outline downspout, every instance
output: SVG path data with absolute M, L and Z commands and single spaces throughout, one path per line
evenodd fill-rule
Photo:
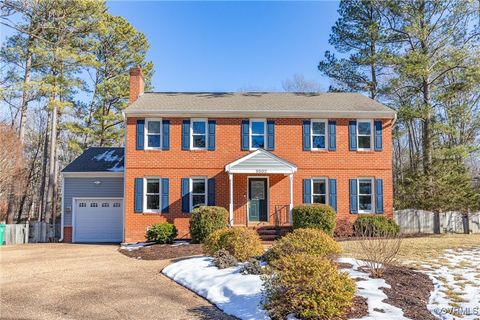
M 126 149 L 127 145 L 127 118 L 124 111 L 122 111 L 122 115 L 124 122 L 124 127 L 125 125 L 124 132 L 124 163 L 123 180 L 124 178 L 123 185 L 124 183 L 123 189 L 124 193 L 123 194 L 123 204 L 122 202 L 123 208 L 123 222 L 122 220 L 123 227 L 122 225 L 123 236 L 122 243 L 126 242 L 125 241 L 125 232 L 126 228 L 125 224 L 126 220 L 126 207 L 125 203 L 126 189 L 126 177 L 127 157 Z
M 62 185 L 61 192 L 61 236 L 59 240 L 57 241 L 62 242 L 63 242 L 64 238 L 64 184 L 64 175 L 65 174 L 61 173 L 61 181 Z

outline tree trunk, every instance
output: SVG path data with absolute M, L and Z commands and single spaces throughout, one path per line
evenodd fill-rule
M 27 120 L 28 104 L 30 88 L 29 89 L 30 83 L 30 75 L 32 59 L 32 54 L 30 48 L 32 40 L 30 35 L 28 42 L 27 49 L 27 54 L 25 64 L 24 81 L 24 85 L 22 97 L 21 108 L 21 117 L 20 121 L 19 136 L 20 140 L 24 145 L 25 139 L 25 135 Z
M 51 99 L 54 103 L 52 111 L 51 119 L 50 140 L 49 170 L 48 181 L 47 193 L 46 208 L 46 222 L 50 223 L 54 217 L 53 215 L 54 213 L 53 206 L 55 205 L 54 192 L 56 185 L 55 172 L 56 174 L 56 150 L 57 128 L 57 122 L 58 102 L 55 100 L 56 96 Z
M 47 181 L 47 171 L 48 157 L 49 139 L 49 135 L 48 133 L 50 125 L 49 125 L 51 118 L 51 112 L 48 112 L 47 121 L 47 125 L 45 129 L 45 136 L 43 152 L 42 166 L 41 183 L 40 189 L 39 196 L 40 203 L 38 207 L 39 210 L 38 215 L 38 221 L 42 221 L 45 213 L 46 200 L 45 189 Z

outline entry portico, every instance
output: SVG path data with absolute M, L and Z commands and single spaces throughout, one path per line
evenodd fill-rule
M 269 210 L 270 194 L 269 176 L 274 175 L 283 175 L 289 177 L 289 221 L 292 221 L 291 214 L 293 207 L 293 174 L 297 171 L 297 167 L 293 164 L 263 149 L 258 149 L 231 163 L 225 166 L 225 170 L 229 176 L 229 225 L 234 226 L 234 174 L 249 175 L 253 175 L 247 177 L 247 194 L 246 198 L 247 204 L 247 224 L 252 219 L 256 222 L 269 222 L 268 214 Z M 266 220 L 261 216 L 267 213 Z

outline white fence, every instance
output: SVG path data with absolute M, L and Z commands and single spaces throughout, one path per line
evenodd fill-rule
M 436 218 L 434 213 L 429 211 L 412 209 L 406 209 L 404 210 L 394 211 L 394 219 L 399 225 L 402 233 L 435 233 L 436 225 L 438 231 L 442 233 L 464 233 L 464 226 L 466 222 L 463 214 L 459 212 L 443 212 L 438 214 L 438 218 Z M 472 213 L 468 216 L 468 227 L 470 233 L 480 233 L 480 212 Z
M 29 228 L 28 224 L 6 224 L 4 237 L 5 243 L 6 245 L 17 244 L 21 244 L 28 243 L 29 235 Z

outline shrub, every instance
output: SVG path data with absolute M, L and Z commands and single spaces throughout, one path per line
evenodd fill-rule
M 293 229 L 304 228 L 314 228 L 322 230 L 327 234 L 332 235 L 335 228 L 336 222 L 336 215 L 334 210 L 330 206 L 322 204 L 305 204 L 294 207 L 292 212 L 293 220 Z
M 382 236 L 395 235 L 399 233 L 400 229 L 399 225 L 392 219 L 388 219 L 383 216 L 361 216 L 356 219 L 354 225 L 354 229 L 355 235 L 360 236 Z
M 151 225 L 147 230 L 146 237 L 148 241 L 152 241 L 163 244 L 168 243 L 172 243 L 177 235 L 177 231 L 176 227 L 172 224 L 164 222 L 166 223 L 159 223 Z
M 221 207 L 213 206 L 202 206 L 193 210 L 190 217 L 189 229 L 192 240 L 192 242 L 197 243 L 203 243 L 210 234 L 215 231 L 219 229 L 226 228 L 228 225 L 228 212 L 225 208 Z
M 263 274 L 263 270 L 264 271 L 261 265 L 259 260 L 252 258 L 251 258 L 244 264 L 240 270 L 241 273 L 245 275 L 249 274 L 254 275 L 258 275 Z
M 362 260 L 373 278 L 381 278 L 386 268 L 387 268 L 398 263 L 397 259 L 401 248 L 402 240 L 398 235 L 389 234 L 383 237 L 375 237 L 363 236 L 359 241 L 355 241 L 355 247 L 356 257 Z
M 256 231 L 246 228 L 227 228 L 218 230 L 209 235 L 204 244 L 204 249 L 206 253 L 211 255 L 221 249 L 225 249 L 239 261 L 243 262 L 249 259 L 249 258 L 262 255 L 263 249 L 260 239 Z
M 335 255 L 341 253 L 341 247 L 333 240 L 334 239 L 322 231 L 317 229 L 308 228 L 306 229 L 297 229 L 276 241 L 267 253 L 266 252 L 265 259 L 270 262 L 271 262 L 281 257 L 294 254 L 303 253 L 325 257 Z
M 336 226 L 334 233 L 335 238 L 336 237 L 349 237 L 353 236 L 354 232 L 353 227 L 353 223 L 348 219 L 341 219 L 337 221 Z
M 273 319 L 285 319 L 290 313 L 301 319 L 329 319 L 341 316 L 351 304 L 356 289 L 354 281 L 344 272 L 339 272 L 329 260 L 319 256 L 302 253 L 282 257 L 276 261 L 276 268 L 268 268 L 267 276 L 263 276 L 265 292 L 264 307 Z
M 216 267 L 220 269 L 223 269 L 231 267 L 236 266 L 238 263 L 237 259 L 233 256 L 226 250 L 222 249 L 214 253 L 213 258 L 213 262 Z

